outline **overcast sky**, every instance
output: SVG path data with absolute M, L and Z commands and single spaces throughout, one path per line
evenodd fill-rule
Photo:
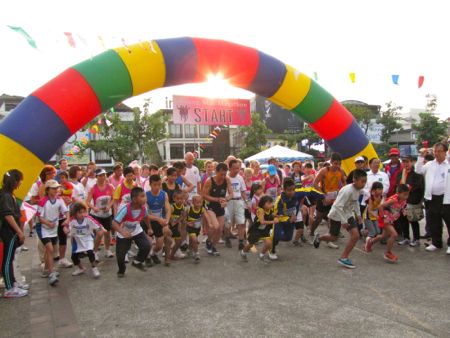
M 103 51 L 97 36 L 102 36 L 107 48 L 120 46 L 122 37 L 129 44 L 142 40 L 186 36 L 222 39 L 254 47 L 283 61 L 312 77 L 317 71 L 319 83 L 341 101 L 351 99 L 382 105 L 390 100 L 407 108 L 425 108 L 427 92 L 438 95 L 438 110 L 443 118 L 450 116 L 450 100 L 448 80 L 450 76 L 448 38 L 450 26 L 446 1 L 385 1 L 336 1 L 326 0 L 304 1 L 234 1 L 167 1 L 92 1 L 45 1 L 3 1 L 0 12 L 0 39 L 1 47 L 0 78 L 0 92 L 25 96 L 68 67 Z M 201 95 L 206 91 L 205 87 L 191 85 L 154 91 L 143 97 L 152 97 L 156 106 L 161 105 L 165 96 L 174 94 Z M 35 51 L 16 33 L 5 25 L 21 26 L 35 39 L 39 49 Z M 70 48 L 62 32 L 72 32 L 78 48 Z M 248 98 L 250 94 L 241 90 L 226 91 L 226 96 Z M 391 74 L 400 74 L 399 87 L 392 84 Z M 424 87 L 418 89 L 418 75 L 425 75 Z M 356 83 L 352 84 L 349 78 L 349 72 L 356 72 Z M 141 104 L 141 98 L 125 102 L 133 106 Z

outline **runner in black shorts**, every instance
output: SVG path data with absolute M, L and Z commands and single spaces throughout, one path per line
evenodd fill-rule
M 220 255 L 215 246 L 216 246 L 222 234 L 224 226 L 225 218 L 224 219 L 226 205 L 228 200 L 227 198 L 232 198 L 233 194 L 232 188 L 230 180 L 226 175 L 229 167 L 224 163 L 219 163 L 216 167 L 216 176 L 207 179 L 203 188 L 203 196 L 206 201 L 208 201 L 208 211 L 210 218 L 208 238 L 206 242 L 206 249 L 208 254 L 216 256 Z

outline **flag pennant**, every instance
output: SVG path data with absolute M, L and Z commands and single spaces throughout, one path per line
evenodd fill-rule
M 128 52 L 129 53 L 131 54 L 131 51 L 126 43 L 124 38 L 122 38 L 121 41 L 123 45 L 126 49 Z
M 392 75 L 392 82 L 396 85 L 400 84 L 398 83 L 399 81 L 399 75 Z
M 352 73 L 349 73 L 349 77 L 351 82 L 354 83 L 355 83 L 356 79 L 356 74 L 354 72 L 350 72 Z
M 68 44 L 73 48 L 76 48 L 76 44 L 74 39 L 72 33 L 68 32 L 64 32 L 65 37 L 66 36 Z
M 316 81 L 318 81 L 318 76 L 317 72 L 314 72 L 313 74 L 315 82 Z
M 37 46 L 35 41 L 23 28 L 15 26 L 8 26 L 8 27 L 16 32 L 26 39 L 29 45 L 34 48 L 37 49 Z
M 422 75 L 420 75 L 418 79 L 418 88 L 421 88 L 423 86 L 424 80 L 424 76 Z
M 106 49 L 106 47 L 103 39 L 102 36 L 98 36 L 98 40 L 103 49 Z

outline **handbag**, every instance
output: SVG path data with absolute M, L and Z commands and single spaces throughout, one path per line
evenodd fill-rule
M 424 218 L 424 214 L 422 202 L 418 204 L 407 204 L 405 211 L 405 214 L 409 222 L 417 222 L 423 219 Z

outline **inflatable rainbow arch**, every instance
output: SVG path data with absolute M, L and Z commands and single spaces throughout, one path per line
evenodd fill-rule
M 347 172 L 354 167 L 354 158 L 358 156 L 377 157 L 375 150 L 351 114 L 331 95 L 308 76 L 266 54 L 255 49 L 224 41 L 184 37 L 150 41 L 105 51 L 101 54 L 69 68 L 24 99 L 0 124 L 0 175 L 13 168 L 21 170 L 24 175 L 24 181 L 16 196 L 24 197 L 44 166 L 69 137 L 103 111 L 130 97 L 162 87 L 207 81 L 207 75 L 220 73 L 234 86 L 242 88 L 267 98 L 279 105 L 292 111 L 308 123 L 328 144 L 335 151 L 340 153 L 344 159 L 342 166 Z

